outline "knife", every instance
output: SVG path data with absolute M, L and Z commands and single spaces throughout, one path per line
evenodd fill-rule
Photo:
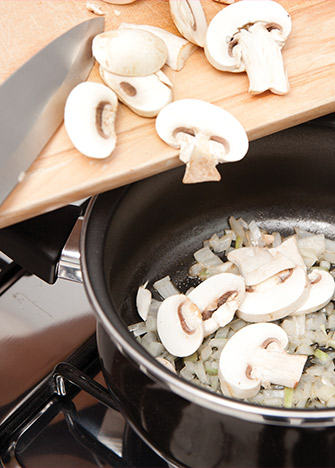
M 0 155 L 0 204 L 4 201 L 34 160 L 39 154 L 63 121 L 65 103 L 68 95 L 75 85 L 86 80 L 94 64 L 91 47 L 93 37 L 104 30 L 104 18 L 99 17 L 88 20 L 74 27 L 56 39 L 35 55 L 23 65 L 0 86 L 0 140 L 1 144 Z

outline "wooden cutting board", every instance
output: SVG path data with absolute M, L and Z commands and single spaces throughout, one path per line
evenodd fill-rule
M 163 68 L 173 84 L 174 99 L 187 98 L 203 99 L 221 106 L 232 113 L 242 124 L 251 140 L 335 111 L 335 0 L 279 0 L 292 16 L 292 32 L 282 52 L 288 73 L 291 90 L 287 96 L 277 96 L 269 92 L 255 97 L 248 94 L 248 80 L 245 73 L 239 74 L 220 72 L 209 65 L 201 49 L 197 50 L 189 59 L 182 71 L 178 72 Z M 0 228 L 84 198 L 152 175 L 179 165 L 178 152 L 162 142 L 156 134 L 153 119 L 139 117 L 120 103 L 116 127 L 118 138 L 117 147 L 111 156 L 104 160 L 93 160 L 82 155 L 72 146 L 63 124 L 29 169 L 24 177 L 0 208 Z M 95 16 L 85 8 L 87 0 L 0 0 L 0 41 L 1 59 L 0 84 L 28 59 L 55 38 L 77 24 Z M 178 34 L 170 16 L 168 0 L 141 0 L 129 5 L 114 5 L 95 0 L 105 11 L 106 30 L 117 27 L 122 21 L 159 26 Z M 208 21 L 224 6 L 211 0 L 202 1 Z M 89 80 L 100 81 L 97 64 L 90 75 Z

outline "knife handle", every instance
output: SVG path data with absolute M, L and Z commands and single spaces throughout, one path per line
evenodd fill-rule
M 58 263 L 65 244 L 82 210 L 80 206 L 69 205 L 64 207 L 13 225 L 0 230 L 0 250 L 28 272 L 33 274 L 50 284 L 54 284 L 57 278 Z

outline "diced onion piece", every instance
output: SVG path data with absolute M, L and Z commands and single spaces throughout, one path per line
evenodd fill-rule
M 163 278 L 157 281 L 153 284 L 153 286 L 163 299 L 176 294 L 179 294 L 179 290 L 176 287 L 172 282 L 170 276 L 169 277 L 168 275 Z

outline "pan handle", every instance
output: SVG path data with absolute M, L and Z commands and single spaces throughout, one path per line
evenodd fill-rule
M 13 225 L 0 230 L 0 251 L 2 252 L 30 273 L 35 275 L 50 284 L 54 283 L 59 275 L 60 263 L 62 252 L 76 223 L 77 231 L 80 224 L 78 219 L 82 213 L 82 207 L 74 205 L 69 205 L 64 207 Z M 72 258 L 74 258 L 74 249 L 72 249 Z M 61 277 L 65 277 L 64 269 Z M 77 273 L 77 280 L 81 280 Z M 75 275 L 70 279 L 75 279 Z

